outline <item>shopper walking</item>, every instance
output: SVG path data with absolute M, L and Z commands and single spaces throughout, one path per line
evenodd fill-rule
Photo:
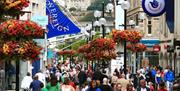
M 23 79 L 21 83 L 21 87 L 23 90 L 24 91 L 29 91 L 30 89 L 30 85 L 33 80 L 29 72 L 27 74 Z

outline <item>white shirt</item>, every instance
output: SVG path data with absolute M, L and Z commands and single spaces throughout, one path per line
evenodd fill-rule
M 31 83 L 33 80 L 31 77 L 32 76 L 25 76 L 22 81 L 21 84 L 21 88 L 25 89 L 29 88 Z
M 61 73 L 60 72 L 56 72 L 56 74 L 55 74 L 57 78 L 58 82 L 60 79 Z
M 147 91 L 146 88 L 141 88 L 141 91 Z

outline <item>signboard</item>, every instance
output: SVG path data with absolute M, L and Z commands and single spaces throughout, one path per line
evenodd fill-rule
M 161 49 L 162 48 L 158 45 L 154 45 L 153 48 L 154 53 L 155 52 L 159 52 Z
M 140 43 L 144 44 L 149 48 L 154 47 L 152 46 L 156 45 L 160 43 L 160 40 L 158 39 L 143 39 L 139 41 L 141 42 Z
M 116 68 L 117 69 L 120 70 L 118 69 L 123 68 L 124 62 L 124 57 L 117 57 L 116 59 L 112 59 L 111 62 L 111 76 Z
M 145 13 L 149 15 L 149 16 L 153 16 L 154 17 L 162 15 L 165 11 L 165 7 L 166 5 L 165 0 L 142 0 L 142 7 Z

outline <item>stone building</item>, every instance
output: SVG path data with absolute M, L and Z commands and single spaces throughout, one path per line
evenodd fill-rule
M 92 0 L 65 0 L 65 6 L 68 8 L 66 9 L 75 8 L 80 11 L 86 11 L 89 5 L 90 7 Z
M 144 64 L 141 63 L 147 63 L 146 65 L 152 65 L 154 66 L 159 64 L 159 52 L 154 52 L 153 47 L 153 46 L 157 45 L 159 46 L 160 41 L 160 37 L 162 29 L 161 22 L 162 22 L 161 17 L 163 16 L 157 17 L 151 17 L 145 14 L 145 13 L 142 8 L 141 3 L 142 3 L 141 0 L 129 0 L 130 4 L 130 9 L 128 9 L 127 14 L 127 25 L 129 25 L 131 20 L 133 20 L 136 26 L 139 26 L 135 29 L 138 29 L 143 35 L 143 37 L 141 41 L 139 41 L 147 46 L 147 50 L 146 51 L 142 53 L 138 53 L 138 55 L 136 57 L 141 64 L 142 67 Z M 143 62 L 145 60 L 148 62 Z M 131 28 L 133 27 L 129 27 L 127 28 Z
M 136 25 L 139 25 L 138 30 L 142 32 L 144 35 L 143 40 L 142 38 L 141 43 L 143 43 L 147 45 L 148 46 L 148 50 L 145 52 L 138 55 L 143 57 L 140 58 L 146 58 L 148 59 L 150 64 L 155 65 L 159 65 L 165 68 L 168 66 L 175 70 L 175 73 L 178 74 L 180 73 L 180 67 L 177 65 L 180 65 L 180 58 L 179 45 L 175 45 L 177 46 L 173 49 L 175 50 L 171 52 L 167 51 L 170 50 L 167 48 L 172 48 L 174 45 L 174 39 L 178 40 L 177 41 L 176 43 L 179 43 L 180 37 L 180 28 L 179 23 L 180 25 L 180 20 L 178 16 L 180 16 L 180 11 L 178 7 L 180 7 L 180 1 L 178 0 L 173 0 L 175 1 L 173 7 L 174 5 L 174 33 L 170 33 L 170 30 L 168 26 L 167 25 L 166 17 L 166 13 L 158 17 L 150 17 L 144 13 L 144 12 L 141 5 L 141 0 L 129 0 L 131 5 L 131 7 L 127 12 L 127 22 L 131 20 L 134 20 Z M 155 52 L 155 50 L 153 50 L 153 46 L 156 45 L 160 47 L 160 51 L 159 52 Z M 140 16 L 145 16 L 144 19 L 140 19 Z

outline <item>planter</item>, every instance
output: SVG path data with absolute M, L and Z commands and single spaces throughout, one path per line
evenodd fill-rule
M 122 31 L 118 30 L 120 31 L 116 30 L 113 30 L 113 40 L 118 43 L 122 41 L 125 41 L 134 43 L 138 43 L 142 37 L 141 33 L 135 30 L 120 30 Z
M 128 44 L 126 47 L 127 49 L 133 52 L 142 52 L 146 50 L 147 49 L 146 45 L 139 43 L 135 44 Z

